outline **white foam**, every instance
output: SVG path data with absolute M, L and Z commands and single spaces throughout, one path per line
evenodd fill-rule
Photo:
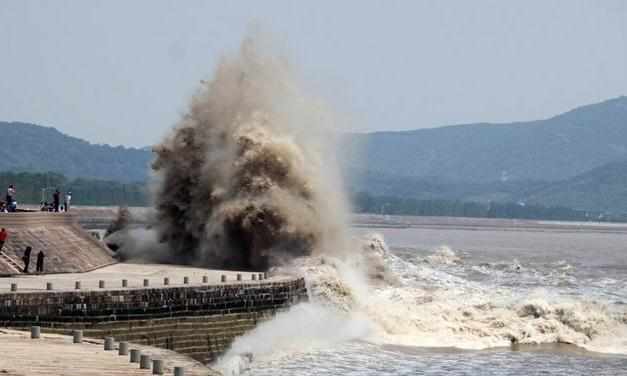
M 343 342 L 367 336 L 373 329 L 372 323 L 364 316 L 356 312 L 352 313 L 342 312 L 329 305 L 305 303 L 293 307 L 287 311 L 278 314 L 272 319 L 259 325 L 252 331 L 243 336 L 236 339 L 228 351 L 219 359 L 214 367 L 225 375 L 237 375 L 248 369 L 250 362 L 260 358 L 288 356 L 297 353 L 303 353 L 331 347 L 336 343 Z
M 363 252 L 348 259 L 325 257 L 310 257 L 296 260 L 290 270 L 301 273 L 307 277 L 312 303 L 298 306 L 268 322 L 236 341 L 218 366 L 228 368 L 229 359 L 251 353 L 255 356 L 281 356 L 359 338 L 373 343 L 425 347 L 450 347 L 473 349 L 507 346 L 513 344 L 571 343 L 596 352 L 627 354 L 627 314 L 610 310 L 604 303 L 574 299 L 544 290 L 526 292 L 503 287 L 483 285 L 451 275 L 428 264 L 415 264 L 404 260 L 391 253 L 380 235 L 374 235 L 366 238 L 362 245 Z M 458 257 L 450 249 L 441 248 L 435 252 L 437 262 L 447 265 Z

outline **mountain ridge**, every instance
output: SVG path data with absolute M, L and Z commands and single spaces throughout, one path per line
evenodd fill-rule
M 372 170 L 410 177 L 420 177 L 433 176 L 462 181 L 486 182 L 504 179 L 556 181 L 571 177 L 614 160 L 627 157 L 627 97 L 621 96 L 599 103 L 580 107 L 544 120 L 498 124 L 490 123 L 477 123 L 407 131 L 389 131 L 370 133 L 353 134 L 346 138 L 344 148 L 348 149 L 345 167 Z
M 58 172 L 73 178 L 80 177 L 87 178 L 110 179 L 128 182 L 145 180 L 148 175 L 148 167 L 152 156 L 150 152 L 140 149 L 91 143 L 87 141 L 65 134 L 55 128 L 22 122 L 0 122 L 0 170 L 8 171 L 44 172 L 49 171 Z

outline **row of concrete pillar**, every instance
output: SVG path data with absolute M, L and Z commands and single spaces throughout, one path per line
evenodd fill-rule
M 119 342 L 118 347 L 118 355 L 123 356 L 129 356 L 129 363 L 139 363 L 139 369 L 152 369 L 152 374 L 157 375 L 164 375 L 164 364 L 162 359 L 151 359 L 150 355 L 145 354 L 141 354 L 141 350 L 137 349 L 129 349 L 129 342 Z M 115 348 L 115 342 L 113 337 L 105 337 L 104 344 L 104 351 L 113 351 Z M 39 339 L 41 336 L 41 326 L 31 326 L 31 339 Z M 73 343 L 82 343 L 83 337 L 82 330 L 74 330 L 72 333 L 73 339 Z M 176 366 L 173 372 L 173 376 L 184 376 L 184 367 Z
M 251 280 L 262 280 L 267 279 L 267 273 L 251 273 Z M 15 293 L 18 289 L 17 283 L 11 283 L 11 291 Z M 53 290 L 53 282 L 46 282 L 46 290 Z M 104 289 L 106 286 L 106 282 L 103 280 L 99 280 L 99 288 Z M 143 287 L 149 287 L 150 283 L 149 279 L 143 279 Z M 128 287 L 128 279 L 122 279 L 122 287 L 124 288 Z M 166 277 L 163 280 L 163 285 L 170 285 L 170 278 Z M 81 289 L 81 281 L 75 281 L 75 289 Z M 183 279 L 183 284 L 189 284 L 190 278 L 186 276 Z M 227 281 L 227 275 L 221 275 L 221 282 L 223 283 Z M 242 274 L 236 274 L 236 281 L 242 281 Z M 208 283 L 208 276 L 202 276 L 202 283 Z

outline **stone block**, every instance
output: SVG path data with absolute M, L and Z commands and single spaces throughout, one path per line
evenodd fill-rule
M 130 350 L 130 354 L 129 361 L 132 363 L 137 363 L 140 361 L 141 351 L 142 350 L 136 349 L 132 349 Z
M 110 351 L 114 350 L 114 338 L 112 337 L 105 337 L 104 344 L 104 350 L 106 351 Z
M 150 369 L 151 367 L 151 360 L 150 356 L 145 354 L 141 354 L 140 357 L 140 369 Z

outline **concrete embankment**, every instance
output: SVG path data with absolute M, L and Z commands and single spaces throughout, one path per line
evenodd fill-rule
M 111 336 L 118 340 L 153 346 L 175 351 L 205 363 L 213 360 L 228 348 L 234 338 L 254 328 L 258 322 L 271 317 L 275 312 L 307 299 L 305 283 L 302 278 L 276 278 L 262 281 L 237 281 L 208 285 L 204 284 L 106 290 L 13 292 L 0 294 L 0 326 L 12 328 L 27 328 L 33 325 L 41 325 L 43 333 L 71 334 L 72 330 L 81 329 L 86 337 L 102 338 Z
M 44 269 L 45 273 L 65 273 L 90 271 L 116 262 L 111 251 L 102 243 L 95 240 L 77 224 L 78 216 L 69 213 L 23 212 L 15 213 L 0 213 L 0 227 L 8 229 L 8 238 L 0 253 L 0 275 L 23 275 L 25 248 L 32 247 L 29 272 L 34 273 L 37 255 L 41 250 L 45 254 Z

